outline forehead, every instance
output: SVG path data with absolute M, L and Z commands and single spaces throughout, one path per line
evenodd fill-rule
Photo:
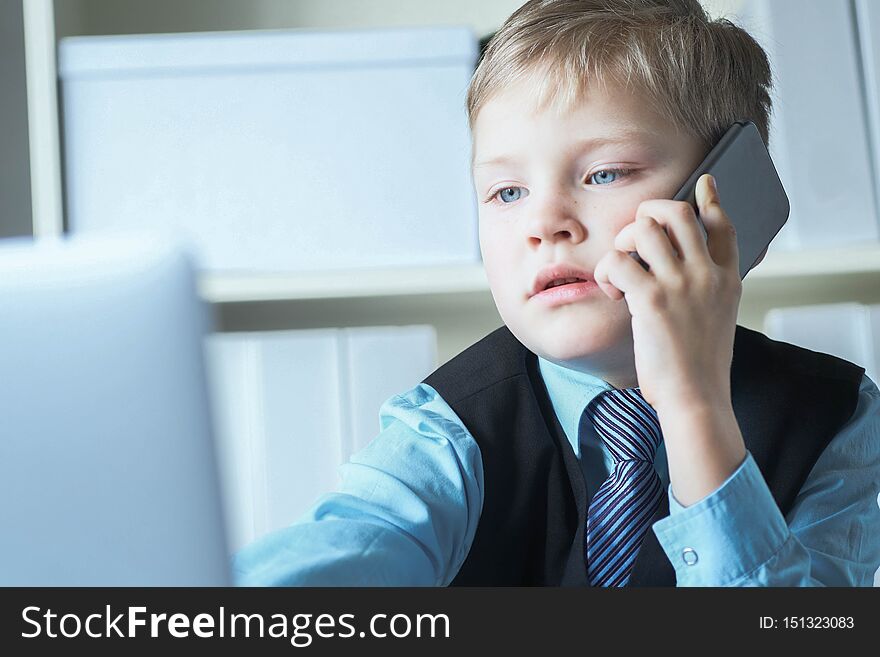
M 640 94 L 611 85 L 604 86 L 592 85 L 569 103 L 552 102 L 539 105 L 532 85 L 525 81 L 492 96 L 478 112 L 473 125 L 473 167 L 478 168 L 496 159 L 518 139 L 529 140 L 550 144 L 560 140 L 573 142 L 577 140 L 590 141 L 596 145 L 632 143 L 649 147 L 662 145 L 664 135 L 669 132 L 669 127 Z

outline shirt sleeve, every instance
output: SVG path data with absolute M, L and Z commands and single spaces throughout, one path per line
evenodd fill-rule
M 237 586 L 446 586 L 455 577 L 469 551 L 481 513 L 484 487 L 481 456 L 476 442 L 438 392 L 426 384 L 420 384 L 406 393 L 389 398 L 380 409 L 380 433 L 364 448 L 339 467 L 341 482 L 335 491 L 322 495 L 298 521 L 256 540 L 232 556 L 232 573 Z
M 653 524 L 654 532 L 676 571 L 678 586 L 872 586 L 880 561 L 880 389 L 865 375 L 861 384 L 857 407 L 852 417 L 821 454 L 787 516 L 783 517 L 750 451 L 738 469 L 712 493 L 691 506 L 684 507 L 674 498 L 671 483 L 668 488 L 670 515 Z

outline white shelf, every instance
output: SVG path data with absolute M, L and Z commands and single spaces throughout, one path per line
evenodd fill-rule
M 213 303 L 352 298 L 471 293 L 489 291 L 488 283 L 482 264 L 440 267 L 388 268 L 368 270 L 334 271 L 322 273 L 248 275 L 244 274 L 206 274 L 201 277 L 199 283 L 200 292 L 205 299 Z
M 828 276 L 857 274 L 880 275 L 880 244 L 856 245 L 826 249 L 791 252 L 782 251 L 768 254 L 758 267 L 748 274 L 747 280 L 767 280 L 808 276 Z
M 376 298 L 421 295 L 451 295 L 490 291 L 482 264 L 460 266 L 381 269 L 274 275 L 208 274 L 202 276 L 199 283 L 202 296 L 211 303 L 230 303 L 254 301 L 292 301 L 321 299 Z M 750 293 L 775 289 L 779 283 L 820 278 L 824 285 L 855 277 L 867 284 L 880 281 L 880 245 L 860 245 L 822 250 L 769 253 L 756 269 L 749 273 L 745 281 L 745 289 Z

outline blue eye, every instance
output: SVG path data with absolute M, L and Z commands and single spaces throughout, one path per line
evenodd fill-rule
M 614 168 L 609 168 L 598 171 L 591 175 L 589 179 L 594 185 L 602 186 L 606 186 L 620 178 L 625 178 L 629 176 L 633 173 L 634 169 Z M 486 202 L 499 202 L 502 204 L 510 204 L 515 202 L 528 193 L 525 188 L 516 186 L 510 186 L 498 190 L 486 199 Z M 595 179 L 600 182 L 592 182 Z
M 608 181 L 608 174 L 612 174 L 616 177 L 626 177 L 633 171 L 630 169 L 615 169 L 606 169 L 598 171 L 590 176 L 591 181 L 601 175 L 603 182 L 597 183 L 601 186 L 614 181 Z
M 494 200 L 496 197 L 501 199 L 502 204 L 508 204 L 518 200 L 522 195 L 522 191 L 525 191 L 523 187 L 508 187 L 500 189 L 491 196 L 489 200 Z M 512 194 L 509 192 L 519 192 Z

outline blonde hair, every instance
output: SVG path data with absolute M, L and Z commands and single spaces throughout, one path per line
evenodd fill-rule
M 488 42 L 467 90 L 467 112 L 471 131 L 480 109 L 497 93 L 517 82 L 537 81 L 536 105 L 543 110 L 550 102 L 563 109 L 574 107 L 595 82 L 604 88 L 608 82 L 641 93 L 653 109 L 680 130 L 703 140 L 708 150 L 735 120 L 748 119 L 755 123 L 765 143 L 769 145 L 771 70 L 765 51 L 745 30 L 724 18 L 711 20 L 698 0 L 529 0 L 512 14 Z

